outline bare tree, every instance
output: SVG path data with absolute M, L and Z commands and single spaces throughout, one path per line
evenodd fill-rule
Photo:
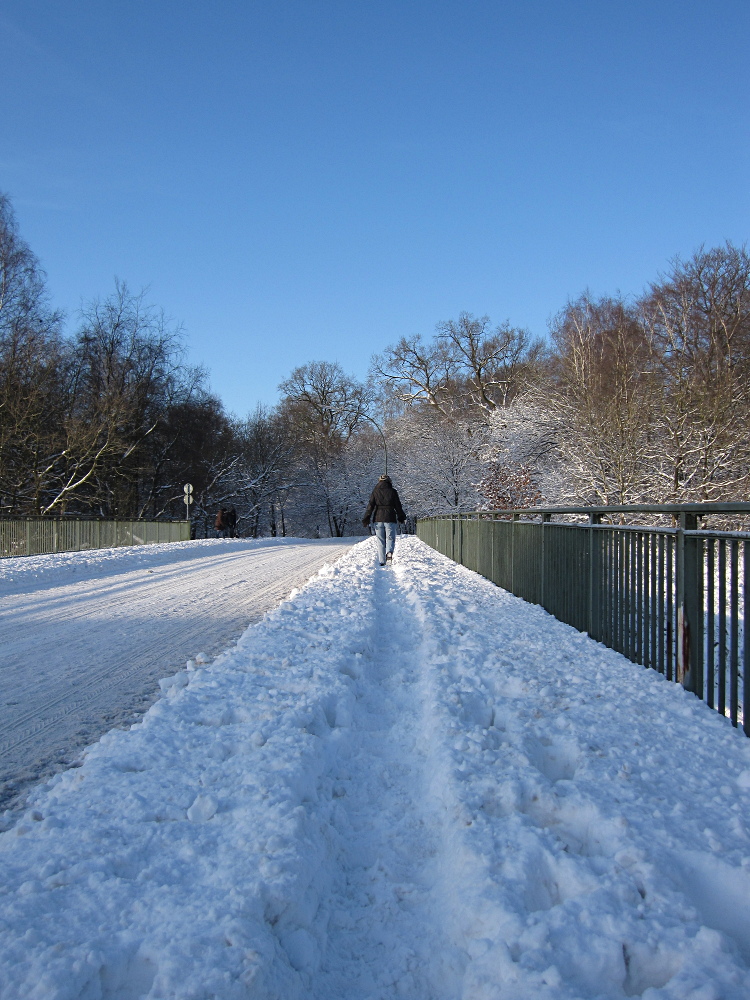
M 560 414 L 552 399 L 551 385 L 543 384 L 515 397 L 508 406 L 495 410 L 489 417 L 487 439 L 482 458 L 486 464 L 478 490 L 487 498 L 489 493 L 482 488 L 482 483 L 492 484 L 492 492 L 498 499 L 503 495 L 518 495 L 525 491 L 529 502 L 531 486 L 537 492 L 536 501 L 550 503 L 559 501 L 567 477 L 561 459 L 559 445 L 560 429 Z M 525 501 L 518 506 L 528 506 Z M 523 486 L 527 480 L 530 486 Z
M 426 345 L 419 334 L 411 338 L 403 338 L 394 346 L 386 348 L 385 353 L 372 357 L 371 374 L 373 378 L 380 379 L 399 400 L 410 405 L 417 403 L 425 404 L 444 416 L 448 416 L 452 408 L 451 396 L 456 368 L 455 360 L 450 352 L 446 351 L 443 345 L 434 341 Z
M 432 342 L 425 344 L 419 335 L 399 342 L 373 358 L 371 368 L 372 376 L 382 381 L 398 399 L 410 406 L 423 405 L 443 418 L 473 411 L 483 418 L 499 407 L 507 406 L 517 393 L 534 380 L 545 359 L 545 352 L 541 340 L 533 340 L 526 331 L 512 327 L 507 323 L 492 330 L 487 316 L 478 319 L 463 311 L 458 319 L 439 323 Z
M 44 274 L 37 259 L 19 235 L 17 223 L 8 197 L 0 194 L 0 508 L 11 514 L 38 513 L 43 505 L 44 469 L 48 453 L 56 448 L 62 404 L 60 382 L 63 349 L 60 334 L 61 316 L 48 307 Z
M 47 457 L 47 498 L 42 512 L 65 508 L 71 504 L 97 505 L 103 513 L 135 514 L 138 508 L 138 480 L 144 470 L 140 463 L 144 443 L 154 432 L 171 404 L 188 399 L 202 380 L 202 373 L 183 365 L 181 331 L 167 322 L 162 314 L 144 303 L 144 294 L 132 295 L 124 283 L 116 282 L 115 292 L 103 301 L 94 301 L 84 313 L 82 326 L 68 353 L 65 390 L 66 405 L 62 426 L 64 437 L 60 449 Z
M 279 387 L 284 395 L 279 406 L 279 414 L 295 444 L 296 466 L 296 493 L 298 509 L 305 508 L 304 519 L 326 526 L 331 536 L 341 536 L 351 518 L 350 506 L 342 501 L 341 482 L 348 476 L 345 449 L 357 430 L 366 424 L 373 395 L 369 388 L 346 375 L 337 363 L 313 362 L 297 368 Z
M 449 418 L 437 420 L 429 414 L 413 412 L 403 417 L 393 431 L 393 474 L 405 507 L 411 516 L 417 517 L 432 514 L 474 509 L 482 502 L 476 487 L 481 478 L 484 464 L 481 456 L 486 443 L 486 427 L 472 420 Z
M 651 492 L 652 470 L 649 456 L 653 423 L 654 381 L 651 374 L 648 342 L 635 310 L 620 299 L 604 298 L 596 300 L 586 294 L 568 304 L 552 324 L 552 337 L 557 350 L 554 379 L 549 388 L 547 399 L 558 421 L 557 442 L 567 474 L 566 500 L 618 504 L 641 501 L 648 498 Z
M 450 320 L 437 325 L 437 341 L 451 361 L 454 377 L 460 376 L 464 393 L 470 403 L 488 413 L 501 406 L 507 406 L 511 400 L 527 383 L 532 372 L 543 356 L 543 349 L 541 340 L 532 340 L 527 331 L 513 327 L 508 322 L 491 330 L 488 316 L 477 319 L 467 312 L 462 312 L 457 321 Z
M 265 407 L 257 406 L 254 412 L 235 428 L 239 459 L 225 480 L 232 486 L 232 500 L 238 508 L 238 526 L 241 532 L 257 537 L 267 527 L 271 535 L 286 535 L 286 508 L 288 493 L 291 485 L 286 474 L 291 471 L 293 445 L 283 421 Z
M 493 461 L 488 464 L 476 489 L 484 500 L 484 508 L 488 510 L 509 510 L 535 506 L 543 501 L 543 497 L 533 470 L 529 467 L 505 462 Z
M 311 444 L 333 447 L 344 443 L 348 440 L 367 412 L 370 400 L 370 394 L 365 386 L 346 375 L 337 363 L 323 362 L 312 362 L 295 369 L 287 379 L 278 386 L 283 395 L 282 405 L 291 416 L 297 428 Z
M 138 464 L 140 469 L 136 481 L 138 492 L 137 515 L 145 517 L 184 516 L 183 485 L 189 481 L 194 489 L 194 505 L 190 513 L 195 524 L 203 522 L 204 534 L 207 530 L 206 519 L 215 517 L 210 486 L 226 469 L 238 452 L 233 423 L 225 412 L 220 400 L 200 387 L 187 398 L 177 398 L 167 406 L 156 428 L 143 444 Z
M 746 497 L 750 486 L 750 438 L 748 434 L 750 415 L 750 258 L 745 250 L 728 243 L 723 247 L 698 251 L 688 261 L 674 260 L 670 273 L 652 286 L 641 307 L 652 353 L 652 364 L 659 378 L 658 449 L 653 451 L 658 493 L 666 499 L 683 500 L 737 499 Z

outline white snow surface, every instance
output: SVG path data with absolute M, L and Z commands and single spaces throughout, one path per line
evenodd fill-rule
M 186 658 L 202 653 L 212 658 L 322 566 L 347 550 L 353 540 L 204 540 L 0 560 L 0 811 L 22 803 L 28 786 L 74 763 L 82 749 L 116 725 L 132 723 L 158 697 L 160 680 L 185 664 Z M 8 821 L 0 814 L 0 830 Z
M 20 821 L 0 837 L 0 996 L 5 1000 L 207 1000 L 338 1000 L 504 1000 L 643 997 L 647 1000 L 746 1000 L 750 993 L 750 743 L 691 695 L 442 557 L 414 538 L 400 538 L 393 568 L 377 567 L 372 540 L 364 541 L 318 574 L 210 664 L 191 663 L 164 685 L 164 694 L 130 731 L 113 730 L 87 751 L 83 763 L 36 788 Z

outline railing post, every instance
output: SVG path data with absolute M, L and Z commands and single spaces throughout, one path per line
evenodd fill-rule
M 688 627 L 685 617 L 684 599 L 685 589 L 684 555 L 684 533 L 686 520 L 684 513 L 679 513 L 677 521 L 677 529 L 675 543 L 675 581 L 677 613 L 677 675 L 675 679 L 678 683 L 683 683 L 689 666 L 689 636 Z
M 593 526 L 601 523 L 601 513 L 592 511 L 589 515 L 589 525 L 588 538 L 589 542 L 588 577 L 588 633 L 590 638 L 598 638 L 600 612 L 599 601 L 600 593 L 598 549 L 597 533 Z
M 685 614 L 689 630 L 689 645 L 690 657 L 688 665 L 689 677 L 686 687 L 702 699 L 704 694 L 704 664 L 703 647 L 704 643 L 703 602 L 703 539 L 695 536 L 689 536 L 684 539 L 685 578 Z M 688 512 L 686 516 L 686 530 L 696 530 L 698 526 L 697 515 Z
M 511 527 L 511 570 L 510 574 L 511 580 L 511 593 L 516 594 L 515 583 L 515 525 L 519 518 L 519 514 L 515 510 L 512 514 Z
M 541 562 L 540 585 L 540 606 L 546 609 L 545 600 L 545 594 L 546 590 L 545 583 L 547 572 L 546 572 L 545 549 L 545 524 L 549 523 L 551 519 L 551 513 L 543 513 L 540 526 L 541 536 Z
M 498 516 L 493 512 L 491 516 L 490 523 L 491 542 L 490 549 L 490 561 L 491 573 L 490 578 L 497 587 L 497 583 L 495 567 L 495 559 L 494 555 L 495 551 L 495 537 L 496 533 L 495 524 Z
M 679 515 L 675 549 L 676 567 L 677 639 L 677 675 L 676 680 L 699 697 L 703 698 L 703 649 L 702 606 L 702 541 L 694 537 L 686 538 L 685 531 L 696 530 L 697 518 L 695 514 L 681 511 Z

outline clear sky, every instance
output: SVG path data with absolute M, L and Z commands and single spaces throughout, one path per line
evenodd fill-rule
M 80 302 L 110 293 L 118 276 L 185 325 L 192 362 L 206 364 L 213 390 L 239 415 L 277 398 L 276 385 L 297 365 L 313 360 L 339 361 L 352 375 L 365 376 L 371 354 L 407 334 L 431 335 L 437 322 L 467 311 L 545 334 L 548 319 L 580 292 L 638 294 L 676 256 L 729 240 L 742 244 L 748 239 L 750 212 L 750 1 L 738 0 L 213 0 L 0 0 L 0 189 L 12 197 L 23 234 L 47 271 L 51 296 L 74 330 Z

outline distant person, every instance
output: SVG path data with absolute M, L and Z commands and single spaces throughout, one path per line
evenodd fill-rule
M 221 507 L 217 513 L 215 521 L 216 537 L 219 538 L 226 538 L 228 530 L 227 513 L 225 508 Z
M 226 517 L 229 537 L 234 538 L 236 537 L 237 514 L 234 506 L 232 506 L 227 513 Z
M 397 522 L 403 523 L 406 519 L 398 493 L 393 486 L 390 477 L 386 474 L 382 474 L 379 478 L 370 498 L 362 524 L 369 528 L 371 516 L 373 519 L 378 552 L 379 564 L 383 566 L 392 561 L 397 530 Z

